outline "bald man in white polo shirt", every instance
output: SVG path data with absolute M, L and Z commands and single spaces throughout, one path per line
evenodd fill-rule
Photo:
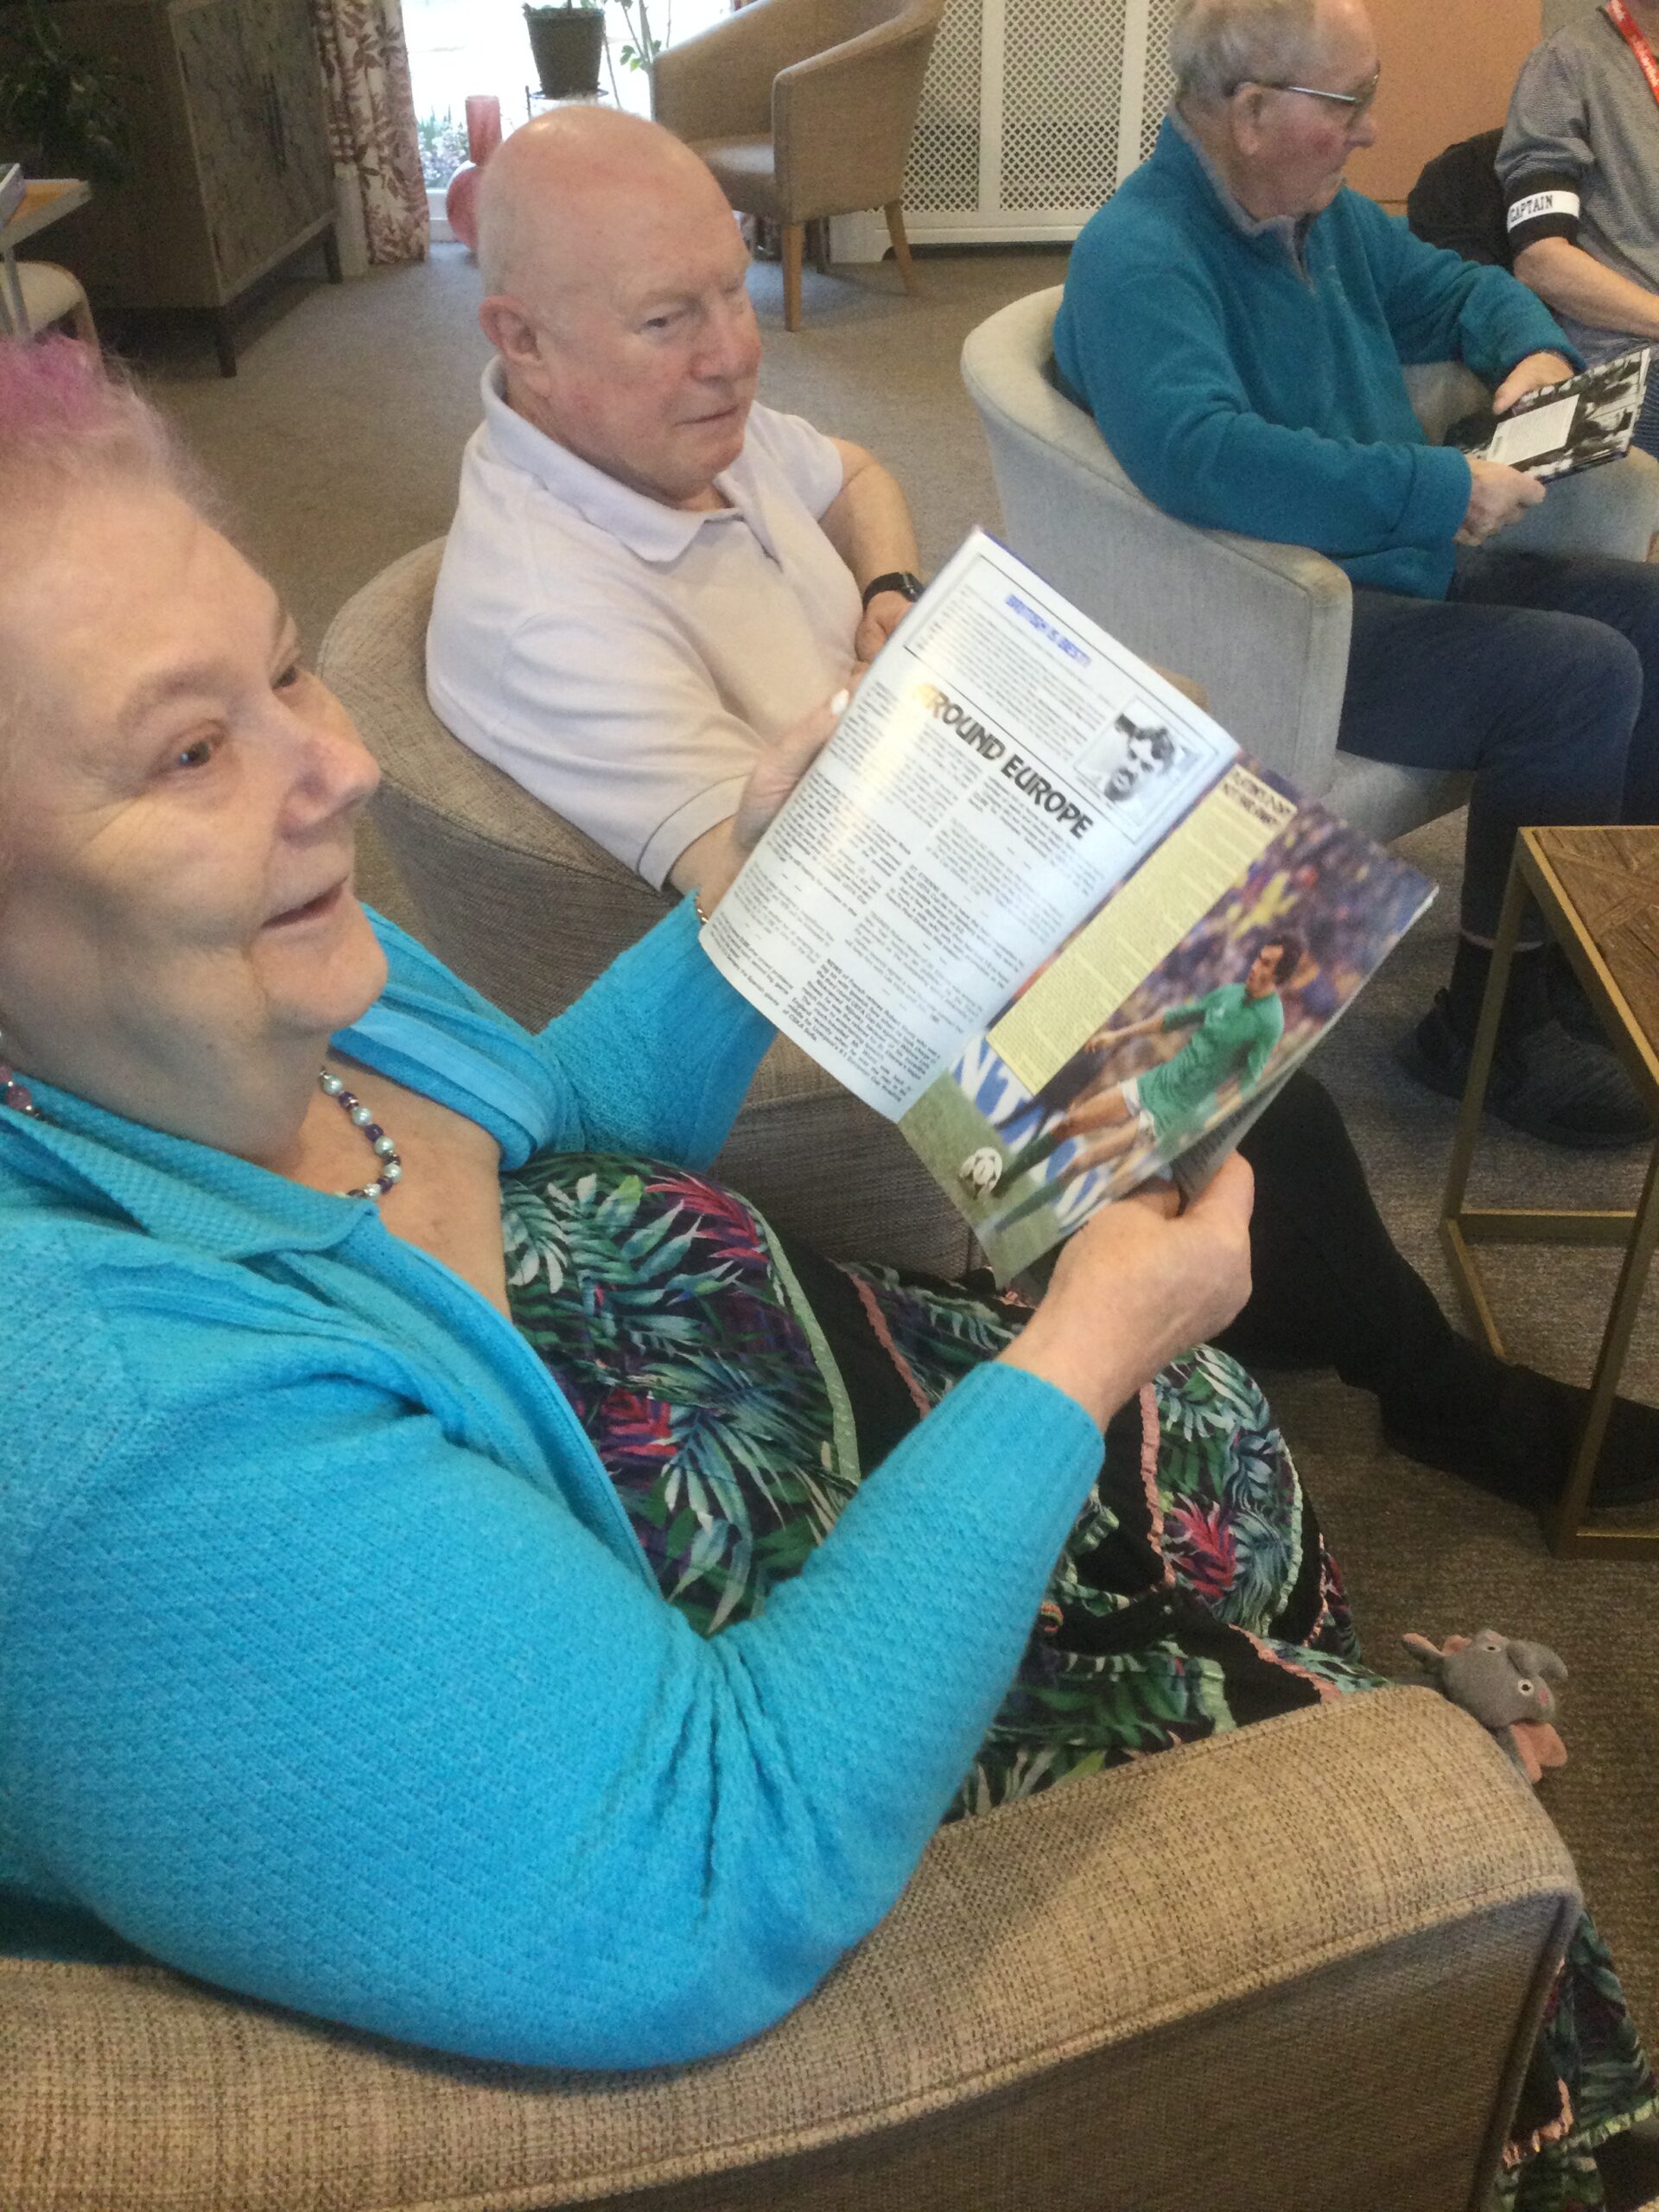
M 713 889 L 735 869 L 731 818 L 757 751 L 810 715 L 880 648 L 918 590 L 914 531 L 899 487 L 865 450 L 753 404 L 760 343 L 745 282 L 747 257 L 726 200 L 704 165 L 664 130 L 606 109 L 559 111 L 512 135 L 490 164 L 480 207 L 481 324 L 497 353 L 484 377 L 485 421 L 468 445 L 428 637 L 428 683 L 433 710 L 456 734 L 654 884 Z

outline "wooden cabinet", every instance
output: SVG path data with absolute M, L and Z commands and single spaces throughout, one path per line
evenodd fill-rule
M 252 287 L 314 240 L 322 245 L 333 278 L 339 275 L 334 244 L 334 185 L 325 121 L 321 76 L 306 0 L 59 0 L 52 11 L 69 44 L 110 61 L 119 70 L 133 135 L 132 173 L 119 187 L 99 187 L 92 203 L 54 233 L 58 257 L 76 270 L 100 309 L 190 310 L 209 321 L 225 374 L 235 373 L 233 308 Z

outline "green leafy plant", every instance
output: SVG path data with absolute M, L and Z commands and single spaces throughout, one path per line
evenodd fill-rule
M 620 49 L 620 59 L 623 66 L 639 71 L 648 70 L 664 45 L 671 39 L 671 0 L 661 37 L 654 32 L 648 13 L 648 0 L 616 0 L 628 25 L 629 38 Z
M 0 29 L 6 35 L 0 47 L 0 126 L 18 152 L 26 149 L 43 160 L 49 169 L 64 169 L 105 184 L 120 182 L 130 166 L 130 126 L 122 96 L 122 72 L 115 66 L 73 50 L 66 42 L 45 0 L 16 0 L 0 9 Z

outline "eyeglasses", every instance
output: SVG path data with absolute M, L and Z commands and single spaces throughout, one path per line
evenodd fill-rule
M 1380 79 L 1380 65 L 1364 85 L 1356 92 L 1343 92 L 1298 84 L 1243 79 L 1243 83 L 1257 83 L 1259 88 L 1295 93 L 1340 105 L 1350 110 L 1350 123 L 1357 123 L 1368 111 L 1376 95 Z

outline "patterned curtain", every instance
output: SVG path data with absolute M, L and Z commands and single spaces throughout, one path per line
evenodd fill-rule
M 387 264 L 425 259 L 429 238 L 429 207 L 420 161 L 415 110 L 399 0 L 309 0 L 324 73 L 334 162 L 346 236 L 360 235 L 369 264 Z

